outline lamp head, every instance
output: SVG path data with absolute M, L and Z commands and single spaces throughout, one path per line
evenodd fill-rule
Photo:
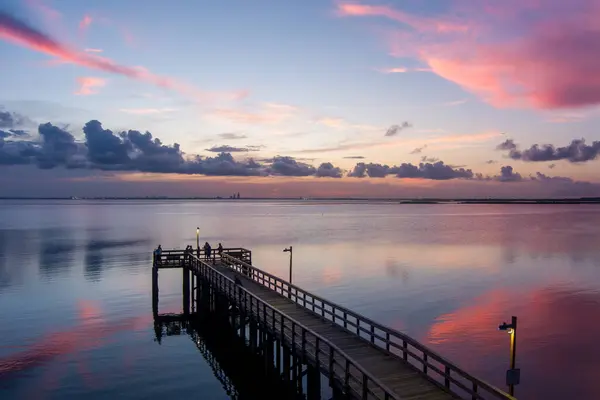
M 289 252 L 292 250 L 290 248 L 287 248 L 283 249 L 283 252 Z
M 502 331 L 506 331 L 510 334 L 514 332 L 514 328 L 513 324 L 509 324 L 505 322 L 503 322 L 500 326 L 499 324 L 498 330 Z

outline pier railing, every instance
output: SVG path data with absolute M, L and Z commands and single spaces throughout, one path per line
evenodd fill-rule
M 154 261 L 158 261 L 158 266 L 165 268 L 172 267 L 179 267 L 183 265 L 186 254 L 186 249 L 177 249 L 173 250 L 170 250 L 163 250 L 159 259 Z M 227 255 L 248 264 L 252 264 L 251 255 L 251 251 L 244 248 L 224 248 L 221 254 L 219 254 L 216 248 L 211 250 L 211 255 L 210 259 L 213 261 L 220 260 L 221 255 Z M 208 259 L 206 251 L 202 248 L 198 249 L 193 247 L 191 254 L 202 259 Z
M 224 253 L 220 260 L 223 265 L 245 275 L 254 281 L 288 298 L 299 305 L 353 333 L 389 354 L 399 357 L 430 378 L 439 386 L 449 392 L 464 398 L 469 398 L 473 400 L 486 400 L 491 399 L 516 400 L 513 396 L 473 376 L 435 352 L 405 334 L 380 324 L 349 309 L 307 291 L 276 276 L 261 270 L 244 261 Z
M 239 309 L 250 315 L 264 327 L 271 330 L 280 339 L 293 349 L 300 357 L 311 360 L 317 368 L 325 372 L 331 380 L 337 379 L 347 393 L 353 392 L 357 397 L 364 399 L 390 400 L 399 398 L 394 395 L 393 391 L 365 370 L 355 361 L 343 351 L 326 339 L 298 322 L 240 286 L 236 285 L 234 281 L 217 270 L 206 260 L 192 256 L 189 266 L 193 271 L 201 275 L 228 296 L 229 300 L 235 303 Z M 223 254 L 222 259 L 237 260 L 234 258 Z

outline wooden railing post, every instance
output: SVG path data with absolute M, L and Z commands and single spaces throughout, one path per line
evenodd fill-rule
M 347 396 L 350 397 L 350 363 L 348 359 L 346 359 L 344 371 L 344 389 Z
M 371 332 L 371 343 L 375 344 L 375 326 L 373 325 L 371 325 L 370 334 Z
M 191 273 L 190 268 L 185 264 L 182 269 L 183 276 L 182 280 L 183 300 L 183 311 L 185 315 L 189 315 L 190 303 L 190 277 Z
M 445 387 L 449 389 L 450 387 L 450 370 L 449 366 L 445 366 Z
M 306 361 L 306 330 L 304 329 L 302 329 L 302 342 L 301 346 L 302 357 L 303 361 Z
M 334 372 L 335 374 L 334 367 L 334 350 L 332 346 L 329 346 L 329 374 L 330 386 L 332 386 L 333 388 L 334 382 Z

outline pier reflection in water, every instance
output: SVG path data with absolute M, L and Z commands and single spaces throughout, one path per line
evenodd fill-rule
M 208 364 L 212 369 L 214 375 L 222 385 L 227 395 L 234 399 L 257 399 L 266 398 L 291 399 L 296 398 L 301 399 L 310 398 L 303 394 L 307 388 L 303 383 L 299 389 L 295 383 L 286 382 L 270 365 L 266 365 L 264 356 L 258 351 L 254 351 L 246 344 L 245 340 L 237 335 L 236 328 L 224 322 L 213 314 L 204 312 L 187 316 L 183 314 L 154 314 L 155 341 L 160 344 L 170 336 L 188 335 Z

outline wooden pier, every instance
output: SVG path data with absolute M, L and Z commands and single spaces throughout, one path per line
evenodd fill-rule
M 224 250 L 207 258 L 203 251 L 166 250 L 153 261 L 153 311 L 158 314 L 158 270 L 165 268 L 181 268 L 183 272 L 183 314 L 212 313 L 230 325 L 250 349 L 263 356 L 266 370 L 273 371 L 306 399 L 320 399 L 322 395 L 322 376 L 326 377 L 334 398 L 432 400 L 459 399 L 515 399 L 507 393 L 473 376 L 407 335 L 378 323 L 355 312 L 325 299 L 253 266 L 250 251 L 242 248 Z

